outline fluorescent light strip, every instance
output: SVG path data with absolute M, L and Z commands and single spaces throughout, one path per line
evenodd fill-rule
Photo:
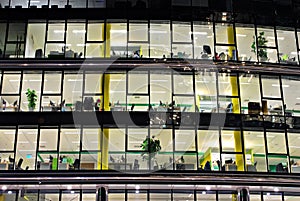
M 272 84 L 273 87 L 279 87 L 281 85 L 277 84 Z M 284 88 L 290 87 L 290 85 L 282 85 L 282 87 L 286 87 Z

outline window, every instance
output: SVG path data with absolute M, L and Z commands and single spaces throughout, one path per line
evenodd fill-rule
M 210 24 L 206 24 L 199 22 L 194 22 L 193 29 L 194 52 L 194 58 L 197 59 L 212 59 L 214 55 L 214 44 L 213 39 L 214 41 L 213 34 L 213 26 Z
M 172 54 L 171 56 L 171 46 L 170 27 L 170 22 L 168 21 L 150 21 L 150 57 L 155 58 L 163 58 L 164 55 L 166 58 L 170 58 L 174 55 Z
M 45 55 L 43 54 L 44 50 L 45 40 L 46 28 L 46 24 L 44 23 L 29 23 L 27 29 L 26 45 L 25 56 L 26 58 L 30 57 L 31 58 L 41 58 Z
M 285 29 L 281 27 L 278 27 L 277 30 L 277 38 L 279 54 L 279 59 L 280 63 L 295 64 L 299 63 L 298 62 L 297 55 L 297 50 L 295 36 L 295 31 L 292 29 Z

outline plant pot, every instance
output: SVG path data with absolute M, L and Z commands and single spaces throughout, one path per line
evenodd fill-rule
M 31 107 L 27 108 L 29 109 L 29 112 L 33 112 L 34 110 L 35 109 Z

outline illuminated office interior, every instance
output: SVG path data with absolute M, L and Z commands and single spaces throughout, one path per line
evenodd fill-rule
M 300 122 L 299 26 L 298 19 L 300 4 L 297 0 L 228 0 L 220 2 L 213 0 L 85 0 L 81 1 L 71 0 L 0 0 L 0 190 L 0 201 L 24 200 L 71 201 L 109 200 L 113 201 L 158 200 L 265 201 L 269 200 L 292 201 L 299 199 L 300 148 L 299 144 Z M 153 152 L 142 147 L 144 143 L 150 143 L 152 139 L 160 142 L 160 150 Z M 30 101 L 27 97 L 28 89 L 36 91 L 35 107 L 29 107 Z

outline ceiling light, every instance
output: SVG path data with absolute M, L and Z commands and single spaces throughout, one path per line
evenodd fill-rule
M 205 32 L 190 32 L 190 34 L 199 35 L 207 35 L 209 33 Z
M 127 33 L 127 30 L 110 30 L 110 33 Z
M 273 87 L 279 87 L 281 85 L 277 84 L 272 84 Z M 286 87 L 284 88 L 290 87 L 290 85 L 282 85 L 282 87 Z
M 204 192 L 203 190 L 202 194 L 206 194 L 205 190 Z
M 67 187 L 68 190 L 71 190 L 72 188 L 71 184 L 70 186 L 69 184 Z
M 12 191 L 8 191 L 8 194 L 12 194 Z
M 210 186 L 206 186 L 206 190 L 209 190 L 207 191 L 211 190 L 211 187 Z
M 136 190 L 140 189 L 140 186 L 138 185 L 136 185 L 135 188 L 136 189 L 138 189 Z
M 66 31 L 62 30 L 55 30 L 52 32 L 57 33 L 64 33 Z
M 7 186 L 2 186 L 2 190 L 4 191 L 7 190 Z
M 237 37 L 246 37 L 248 35 L 242 34 L 236 34 Z
M 139 190 L 136 190 L 135 193 L 138 194 L 139 194 Z

